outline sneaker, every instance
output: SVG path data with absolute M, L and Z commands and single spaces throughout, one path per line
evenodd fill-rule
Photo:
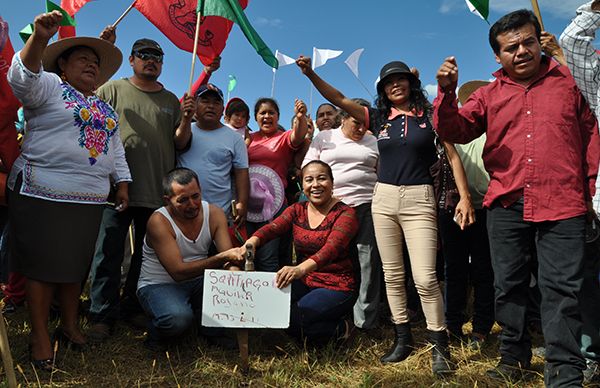
M 522 368 L 517 365 L 511 365 L 501 362 L 494 368 L 486 371 L 486 375 L 491 379 L 496 381 L 507 382 L 515 383 L 528 378 L 530 374 L 528 368 Z
M 597 360 L 586 359 L 586 368 L 583 373 L 584 379 L 583 384 L 596 384 L 600 383 L 600 364 Z
M 108 324 L 102 323 L 95 323 L 88 329 L 87 333 L 87 337 L 90 342 L 98 344 L 104 342 L 110 337 L 111 333 L 111 328 Z

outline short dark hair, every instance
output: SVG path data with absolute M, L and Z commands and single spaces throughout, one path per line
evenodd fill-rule
M 235 100 L 230 101 L 227 105 L 225 112 L 225 116 L 230 117 L 235 113 L 243 113 L 248 119 L 250 118 L 250 114 L 249 107 L 243 100 L 239 99 L 235 99 Z
M 192 170 L 188 168 L 182 167 L 177 167 L 168 172 L 162 181 L 163 194 L 168 197 L 170 197 L 174 194 L 172 186 L 173 182 L 175 182 L 181 185 L 187 185 L 195 179 L 200 187 L 199 179 L 196 173 Z
M 354 98 L 350 101 L 352 101 L 364 107 L 368 107 L 367 108 L 371 107 L 371 105 L 367 100 L 360 98 Z M 342 110 L 341 109 L 340 114 L 342 118 L 346 118 L 349 117 L 349 113 L 344 110 Z
M 323 103 L 319 105 L 316 112 L 316 116 L 318 117 L 319 110 L 323 107 L 325 106 L 329 106 L 335 110 L 337 114 L 339 112 L 338 108 L 334 105 L 330 103 Z
M 541 33 L 541 26 L 536 16 L 532 11 L 525 9 L 521 9 L 505 15 L 493 24 L 489 32 L 489 42 L 495 54 L 498 54 L 500 50 L 500 46 L 496 36 L 500 35 L 509 31 L 513 31 L 528 24 L 532 24 L 535 29 L 538 41 L 540 41 Z
M 261 104 L 269 104 L 273 106 L 278 115 L 280 115 L 279 105 L 275 99 L 266 97 L 262 97 L 264 98 L 259 98 L 256 102 L 254 108 L 254 117 L 256 118 L 257 114 L 260 109 Z
M 301 172 L 301 179 L 303 179 L 305 170 L 308 166 L 315 164 L 321 165 L 322 166 L 326 168 L 327 174 L 332 181 L 334 180 L 332 170 L 330 166 L 325 162 L 321 160 L 312 160 L 302 167 Z

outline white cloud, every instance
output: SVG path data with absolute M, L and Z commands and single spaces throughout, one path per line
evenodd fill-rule
M 575 12 L 578 7 L 586 1 L 584 0 L 547 0 L 549 1 L 539 2 L 540 10 L 543 19 L 545 14 L 550 14 L 565 19 L 569 19 L 575 16 Z M 490 0 L 489 4 L 491 10 L 503 14 L 523 8 L 532 9 L 531 0 Z M 444 14 L 468 8 L 464 0 L 441 0 L 439 10 L 439 12 Z
M 270 19 L 264 17 L 260 17 L 256 19 L 255 24 L 255 25 L 260 26 L 265 26 L 277 28 L 281 28 L 283 26 L 283 22 L 282 20 L 278 18 Z
M 543 19 L 545 13 L 550 13 L 558 17 L 569 19 L 575 16 L 575 11 L 585 1 L 581 0 L 556 0 L 552 1 L 539 2 L 540 10 Z M 532 9 L 531 1 L 527 0 L 495 0 L 490 2 L 490 8 L 495 11 L 505 13 L 524 8 L 528 9 Z
M 424 88 L 428 95 L 428 98 L 431 102 L 437 95 L 438 85 L 436 84 L 428 84 L 424 86 Z

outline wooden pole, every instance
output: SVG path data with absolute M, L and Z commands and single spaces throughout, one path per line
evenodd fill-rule
M 197 56 L 197 46 L 199 38 L 199 34 L 201 22 L 201 16 L 198 12 L 197 17 L 195 35 L 194 41 L 193 52 L 193 57 L 192 59 L 190 75 L 188 89 L 188 95 L 192 95 L 192 87 L 194 78 L 194 74 L 195 64 Z
M 131 11 L 135 4 L 137 0 L 134 0 L 131 4 L 123 13 L 112 25 L 112 27 L 116 27 L 129 12 Z
M 237 335 L 238 343 L 240 354 L 240 368 L 244 374 L 247 374 L 249 370 L 249 356 L 248 333 L 248 329 L 237 329 Z M 244 270 L 249 272 L 254 270 L 254 261 L 255 253 L 253 245 L 247 243 L 246 248 L 246 255 L 245 266 Z
M 9 388 L 16 388 L 17 386 L 16 376 L 14 370 L 12 357 L 8 340 L 8 336 L 6 327 L 3 315 L 0 310 L 0 351 L 6 375 Z M 3 307 L 3 303 L 1 303 L 0 307 Z
M 542 19 L 541 14 L 537 0 L 531 0 L 533 11 L 535 14 L 540 24 L 542 32 L 543 31 L 545 30 Z

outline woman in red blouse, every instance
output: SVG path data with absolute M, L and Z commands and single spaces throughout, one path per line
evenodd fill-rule
M 333 176 L 330 166 L 319 160 L 309 162 L 302 170 L 301 176 L 304 194 L 308 197 L 308 202 L 296 203 L 288 208 L 277 218 L 257 231 L 244 245 L 252 244 L 255 248 L 292 230 L 298 265 L 282 267 L 276 274 L 277 287 L 282 288 L 292 285 L 290 324 L 289 333 L 299 338 L 303 337 L 312 342 L 323 343 L 337 336 L 341 337 L 349 329 L 349 325 L 344 321 L 344 317 L 351 314 L 356 298 L 357 281 L 355 275 L 354 255 L 349 254 L 350 243 L 359 228 L 354 209 L 333 197 Z

